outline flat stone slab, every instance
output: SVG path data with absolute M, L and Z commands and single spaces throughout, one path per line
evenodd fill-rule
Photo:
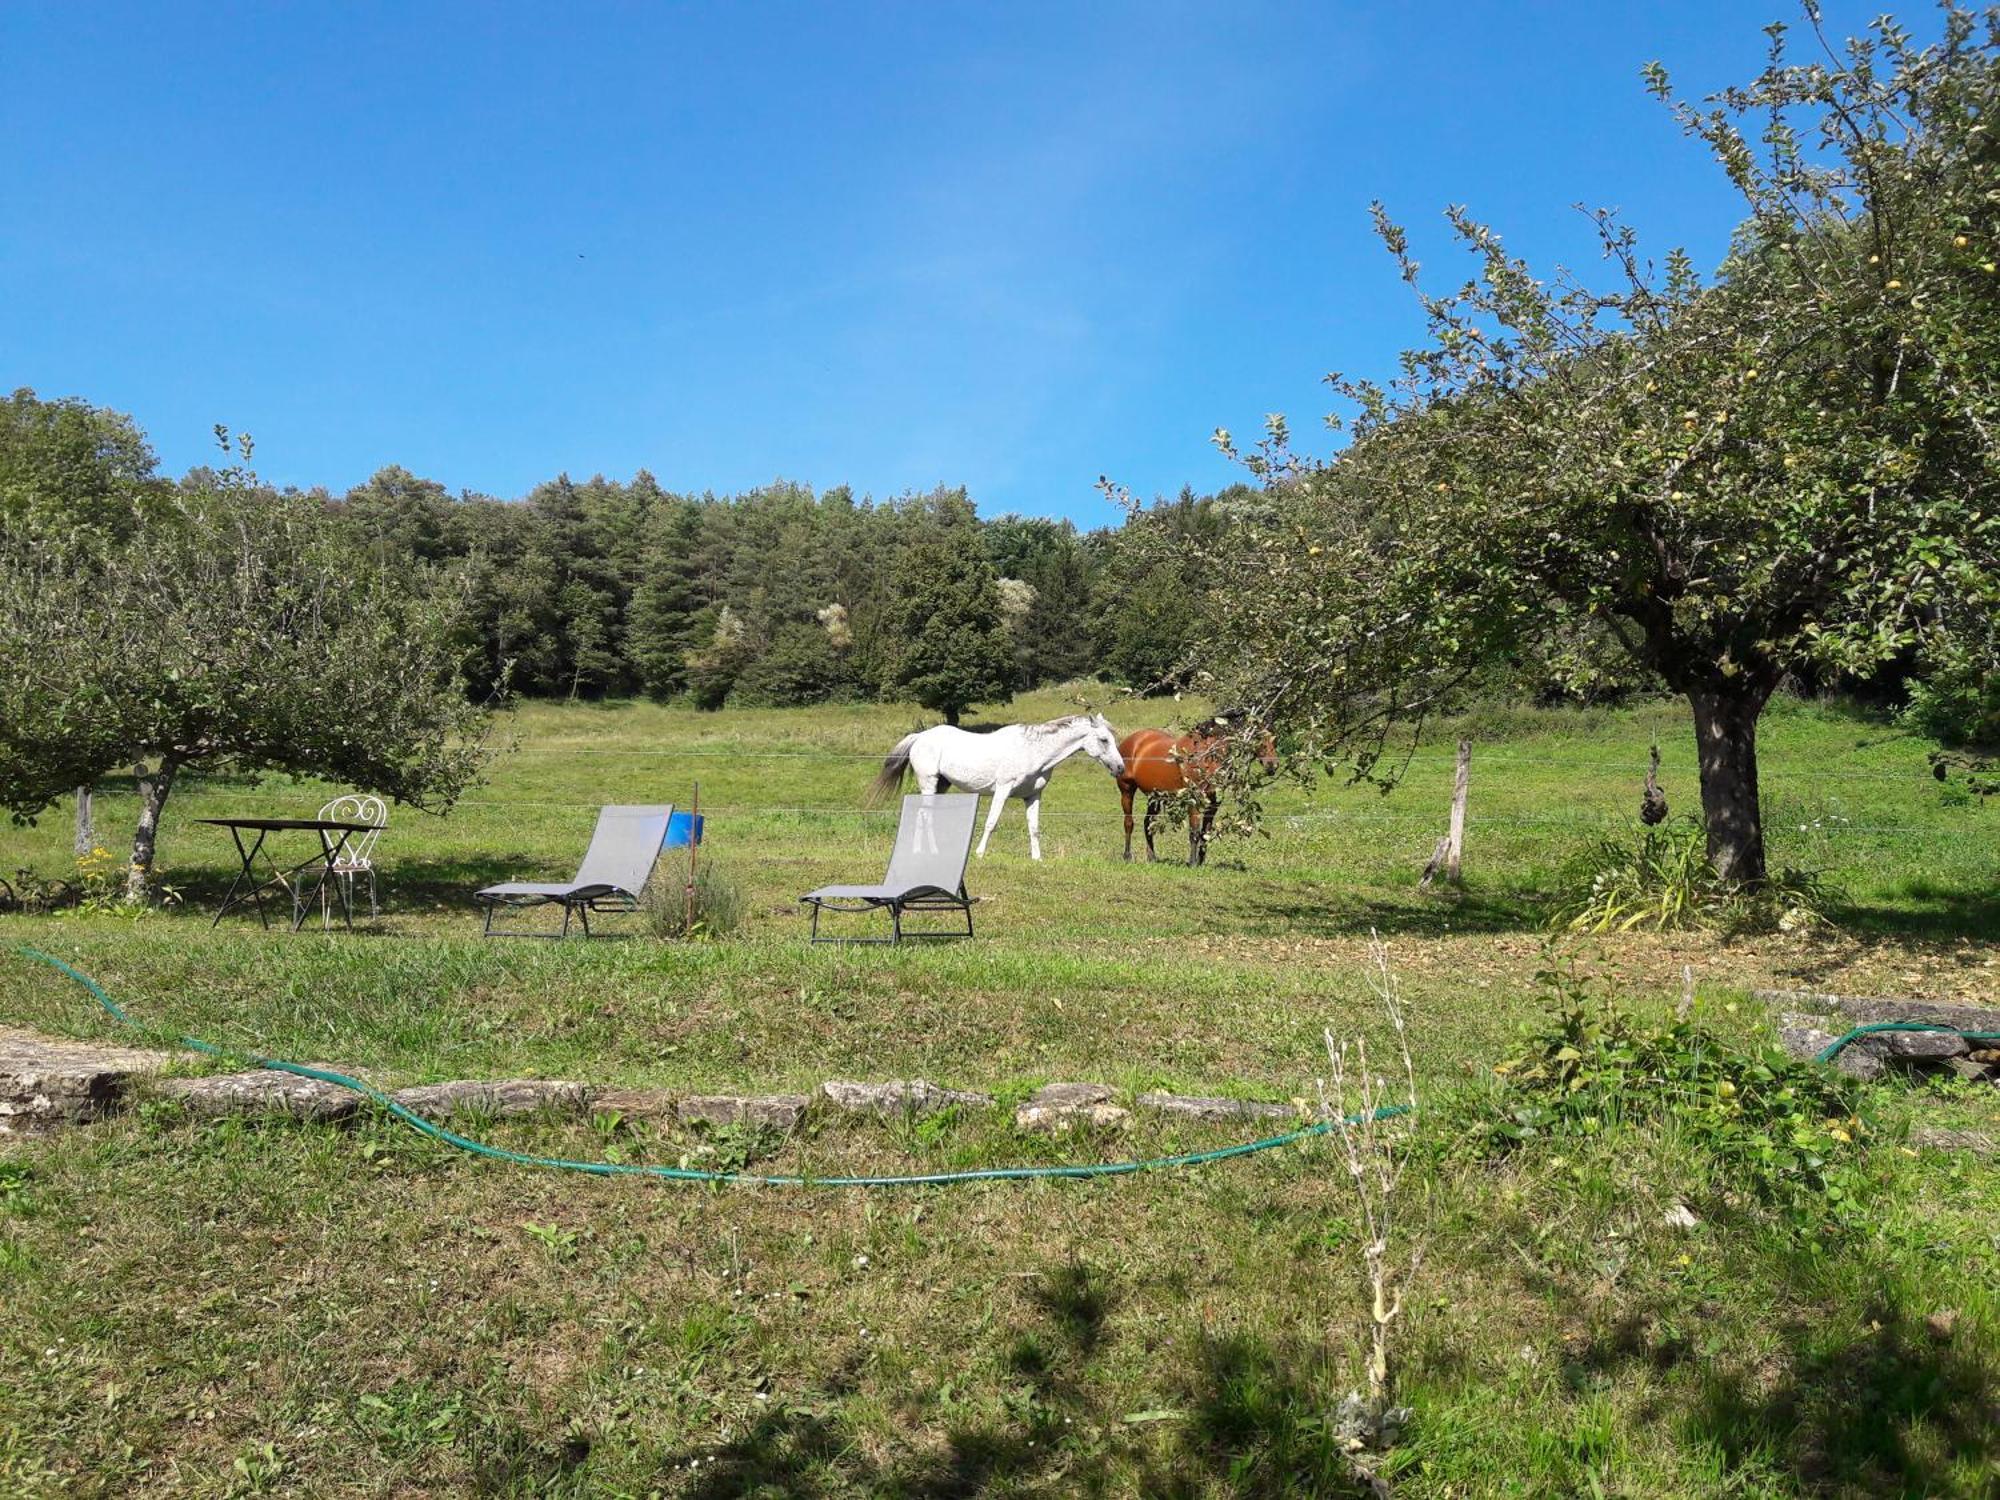
M 347 1119 L 360 1109 L 363 1097 L 338 1085 L 271 1070 L 259 1070 L 245 1073 L 161 1080 L 157 1088 L 165 1095 L 180 1099 L 192 1113 L 204 1117 L 250 1114 L 279 1114 L 302 1120 L 329 1121 Z
M 925 1115 L 955 1106 L 988 1109 L 995 1102 L 990 1094 L 945 1088 L 922 1079 L 872 1083 L 830 1080 L 822 1084 L 819 1092 L 832 1107 L 846 1113 L 891 1117 Z
M 1285 1120 L 1298 1118 L 1296 1109 L 1289 1104 L 1214 1096 L 1182 1096 L 1159 1091 L 1139 1095 L 1135 1102 L 1138 1107 L 1177 1117 L 1208 1122 L 1225 1122 L 1249 1120 Z
M 1909 1138 L 1912 1145 L 1947 1151 L 1960 1151 L 1981 1156 L 1994 1156 L 2000 1147 L 1993 1137 L 1979 1131 L 1927 1126 L 1919 1126 L 1913 1129 Z
M 712 1126 L 751 1125 L 790 1130 L 798 1125 L 810 1103 L 810 1096 L 801 1093 L 766 1096 L 709 1095 L 684 1097 L 677 1102 L 677 1114 L 682 1123 L 700 1123 Z
M 1848 1042 L 1833 1061 L 1835 1067 L 1857 1078 L 1881 1078 L 1885 1064 L 1939 1065 L 1982 1048 L 1953 1032 L 1872 1032 Z M 1814 1058 L 1855 1027 L 1873 1024 L 1847 1009 L 1828 1016 L 1783 1015 L 1778 1026 L 1778 1042 L 1795 1058 Z M 1963 1030 L 1988 1030 L 1992 1024 L 1981 1019 L 1989 1013 L 1955 1006 L 1916 1006 L 1916 1010 L 1952 1010 L 1959 1017 L 1949 1021 L 1943 1016 L 1912 1016 L 1910 1006 L 1870 1000 L 1861 1003 L 1887 1020 L 1936 1020 L 1940 1026 L 1957 1026 Z M 1791 994 L 1786 990 L 1760 990 L 1759 994 Z M 1821 996 L 1836 1001 L 1841 996 Z
M 601 1113 L 612 1112 L 631 1118 L 662 1118 L 675 1114 L 675 1097 L 671 1091 L 659 1089 L 604 1088 L 592 1090 L 590 1104 L 593 1111 Z
M 394 1091 L 390 1096 L 398 1103 L 426 1117 L 437 1118 L 466 1115 L 494 1118 L 510 1118 L 545 1112 L 577 1115 L 589 1110 L 593 1093 L 586 1084 L 561 1080 L 504 1079 L 500 1080 L 462 1080 L 410 1087 Z
M 1802 1011 L 1809 1010 L 1848 1018 L 1848 1026 L 1899 1020 L 1934 1021 L 1966 1031 L 2000 1034 L 2000 1009 L 1975 1007 L 1948 1003 L 1878 997 L 1854 997 L 1805 991 L 1760 989 L 1751 991 L 1753 998 Z
M 1871 1034 L 1849 1044 L 1849 1051 L 1856 1047 L 1864 1048 L 1886 1058 L 1909 1060 L 1935 1061 L 1962 1056 L 1970 1050 L 1970 1044 L 1963 1037 L 1951 1032 L 1885 1032 Z
M 1110 1086 L 1093 1083 L 1052 1083 L 1042 1088 L 1016 1109 L 1015 1124 L 1019 1130 L 1041 1132 L 1061 1132 L 1084 1126 L 1102 1129 L 1122 1129 L 1131 1122 L 1131 1112 L 1110 1102 L 1116 1093 Z
M 1819 1017 L 1785 1015 L 1777 1032 L 1780 1043 L 1791 1056 L 1811 1061 L 1837 1039 L 1837 1034 L 1824 1028 Z M 1887 1070 L 1879 1053 L 1851 1044 L 1835 1056 L 1834 1065 L 1839 1071 L 1862 1080 L 1879 1079 Z
M 150 1050 L 49 1038 L 14 1029 L 0 1028 L 0 1134 L 92 1120 L 118 1109 L 134 1077 L 158 1073 L 173 1055 Z

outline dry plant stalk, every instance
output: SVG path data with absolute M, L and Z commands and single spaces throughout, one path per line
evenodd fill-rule
M 1364 1232 L 1363 1257 L 1369 1300 L 1368 1416 L 1378 1425 L 1389 1407 L 1392 1379 L 1390 1336 L 1408 1288 L 1421 1268 L 1425 1247 L 1421 1232 L 1414 1236 L 1406 1257 L 1396 1251 L 1395 1242 L 1404 1231 L 1399 1193 L 1410 1156 L 1405 1135 L 1383 1111 L 1416 1110 L 1418 1094 L 1398 983 L 1391 969 L 1386 945 L 1371 931 L 1369 985 L 1391 1021 L 1403 1076 L 1394 1083 L 1370 1070 L 1366 1037 L 1337 1041 L 1330 1029 L 1324 1033 L 1332 1080 L 1319 1085 L 1323 1115 L 1335 1122 L 1350 1186 L 1359 1206 Z

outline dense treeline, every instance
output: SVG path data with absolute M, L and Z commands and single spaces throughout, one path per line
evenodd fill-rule
M 982 521 L 962 488 L 878 502 L 782 481 L 736 496 L 674 494 L 643 470 L 628 482 L 557 477 L 516 503 L 450 494 L 440 485 L 392 466 L 329 506 L 380 565 L 463 563 L 473 598 L 467 671 L 477 690 L 566 697 L 684 695 L 699 706 L 805 704 L 853 697 L 908 696 L 948 711 L 1017 690 L 1092 674 L 1141 689 L 1171 686 L 1199 627 L 1199 581 L 1186 576 L 1184 536 L 1214 526 L 1235 495 L 1164 500 L 1119 527 L 1081 533 L 1071 522 L 1009 515 Z M 961 679 L 966 690 L 954 704 L 949 684 L 928 677 Z
M 1193 541 L 1213 538 L 1257 493 L 1242 485 L 1216 496 L 1181 495 L 1137 510 L 1121 525 L 1082 533 L 1071 522 L 1012 515 L 983 520 L 963 488 L 878 500 L 781 481 L 740 495 L 672 493 L 643 470 L 627 482 L 558 476 L 515 501 L 461 493 L 392 465 L 340 497 L 320 489 L 288 495 L 321 511 L 353 556 L 356 575 L 458 582 L 469 603 L 459 616 L 466 681 L 481 701 L 503 691 L 533 696 L 686 698 L 698 705 L 793 705 L 878 696 L 910 698 L 947 715 L 1030 687 L 1092 675 L 1147 692 L 1177 687 L 1200 652 L 1205 586 Z M 177 482 L 163 479 L 144 434 L 130 417 L 78 398 L 42 399 L 26 388 L 0 400 L 0 530 L 16 534 L 129 536 L 137 520 L 192 494 L 271 492 L 245 472 L 196 468 Z

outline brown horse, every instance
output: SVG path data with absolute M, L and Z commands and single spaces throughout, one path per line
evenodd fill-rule
M 1136 792 L 1147 793 L 1144 834 L 1149 862 L 1157 859 L 1152 828 L 1167 795 L 1192 788 L 1200 795 L 1189 808 L 1190 866 L 1204 864 L 1206 847 L 1220 799 L 1215 785 L 1228 760 L 1227 718 L 1211 718 L 1178 738 L 1161 729 L 1144 729 L 1127 736 L 1118 746 L 1127 770 L 1117 778 L 1124 812 L 1124 860 L 1132 859 L 1133 805 Z M 1275 744 L 1268 733 L 1259 740 L 1256 758 L 1268 774 L 1277 771 Z

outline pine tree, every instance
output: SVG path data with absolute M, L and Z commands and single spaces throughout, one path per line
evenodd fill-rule
M 1014 669 L 1013 644 L 1004 622 L 996 576 L 973 524 L 949 524 L 915 540 L 898 563 L 889 623 L 900 643 L 890 681 L 893 689 L 940 713 L 953 725 L 971 703 L 1010 697 Z
M 626 650 L 645 692 L 658 701 L 674 696 L 688 687 L 687 652 L 699 643 L 701 616 L 707 604 L 700 587 L 702 515 L 694 503 L 664 496 L 653 502 L 639 581 L 629 609 Z

